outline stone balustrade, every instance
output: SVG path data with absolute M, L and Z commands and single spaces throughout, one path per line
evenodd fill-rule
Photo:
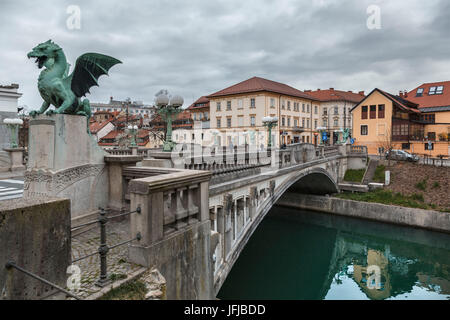
M 207 171 L 153 168 L 147 167 L 145 171 L 156 175 L 131 180 L 129 186 L 131 205 L 130 210 L 141 207 L 141 213 L 130 217 L 131 234 L 141 234 L 141 240 L 130 246 L 129 257 L 132 262 L 149 267 L 155 265 L 167 281 L 167 299 L 209 299 L 213 298 L 212 274 L 210 246 L 211 238 L 209 215 L 209 181 L 212 174 Z M 181 280 L 179 274 L 184 274 Z

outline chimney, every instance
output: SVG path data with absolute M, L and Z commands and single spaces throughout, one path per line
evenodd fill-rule
M 335 90 L 333 89 L 335 88 L 330 88 L 331 91 Z
M 318 87 L 317 91 L 321 91 L 320 87 L 319 89 Z
M 365 92 L 363 91 L 359 91 L 358 94 L 362 96 L 366 95 L 365 94 Z
M 353 93 L 350 89 L 348 92 L 349 93 Z
M 406 90 L 404 92 L 404 98 L 407 98 L 408 94 Z
M 402 99 L 403 97 L 403 93 L 400 89 L 399 94 L 399 95 Z

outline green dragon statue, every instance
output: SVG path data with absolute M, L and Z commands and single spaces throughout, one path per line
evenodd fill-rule
M 102 75 L 107 75 L 110 68 L 115 65 L 122 62 L 112 57 L 96 53 L 87 53 L 80 56 L 77 60 L 73 72 L 69 75 L 70 64 L 68 64 L 63 49 L 49 39 L 48 41 L 38 45 L 27 54 L 28 58 L 35 58 L 39 69 L 45 66 L 38 79 L 38 89 L 44 101 L 40 109 L 29 112 L 32 117 L 45 112 L 48 116 L 54 113 L 58 113 L 82 115 L 87 117 L 87 130 L 89 134 L 89 119 L 91 116 L 90 104 L 88 99 L 80 100 L 86 93 L 90 93 L 89 89 L 93 86 L 98 86 L 98 78 Z M 51 105 L 55 106 L 55 110 L 47 110 Z

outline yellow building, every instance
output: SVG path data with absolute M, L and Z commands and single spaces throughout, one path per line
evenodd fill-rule
M 211 128 L 218 130 L 221 134 L 218 138 L 220 144 L 225 146 L 251 143 L 251 137 L 267 135 L 267 128 L 263 127 L 262 118 L 269 116 L 279 118 L 278 125 L 272 132 L 272 141 L 278 145 L 303 142 L 318 143 L 318 138 L 314 134 L 319 122 L 319 115 L 320 101 L 313 97 L 285 84 L 257 77 L 249 79 L 209 95 L 210 102 Z M 257 143 L 267 144 L 267 139 L 263 139 Z
M 367 145 L 369 154 L 375 154 L 384 153 L 388 148 L 401 149 L 416 154 L 436 157 L 440 155 L 448 156 L 450 152 L 449 142 L 450 122 L 450 91 L 448 96 L 444 95 L 444 86 L 438 84 L 425 84 L 408 93 L 402 93 L 397 96 L 376 88 L 351 110 L 353 121 L 353 138 L 355 138 L 355 145 Z M 434 95 L 440 95 L 436 100 Z M 436 88 L 440 89 L 436 94 Z

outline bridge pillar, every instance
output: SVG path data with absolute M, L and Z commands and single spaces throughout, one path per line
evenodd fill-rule
M 206 171 L 179 170 L 139 179 L 131 180 L 129 186 L 131 203 L 129 208 L 134 211 L 139 206 L 142 212 L 132 214 L 130 220 L 131 233 L 133 237 L 140 233 L 141 239 L 133 243 L 129 248 L 129 258 L 131 262 L 145 266 L 149 268 L 156 267 L 167 281 L 167 299 L 214 299 L 212 254 L 211 237 L 211 223 L 209 217 L 209 185 L 210 173 Z
M 223 206 L 224 210 L 224 223 L 225 221 L 224 227 L 225 225 L 224 232 L 224 259 L 226 259 L 228 255 L 231 250 L 233 237 L 233 225 L 232 220 L 234 207 L 232 198 L 232 194 L 226 194 L 224 197 L 224 202 Z
M 249 210 L 249 214 L 250 220 L 253 220 L 255 218 L 256 214 L 258 193 L 257 188 L 256 186 L 250 188 L 250 197 Z

